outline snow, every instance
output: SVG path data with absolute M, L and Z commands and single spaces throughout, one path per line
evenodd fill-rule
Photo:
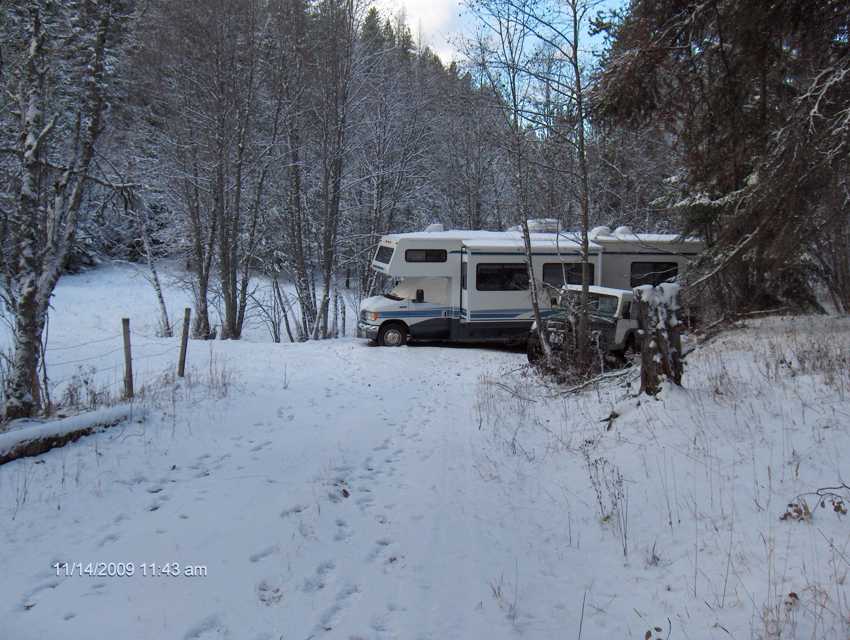
M 579 242 L 570 239 L 563 233 L 559 239 L 555 234 L 530 234 L 532 248 L 536 250 L 546 250 L 555 251 L 559 249 L 565 253 L 576 252 L 581 248 Z M 473 251 L 501 250 L 510 249 L 520 252 L 524 250 L 523 238 L 519 236 L 518 238 L 510 238 L 487 240 L 468 240 L 463 242 L 464 246 Z M 599 249 L 599 245 L 590 243 L 589 247 L 593 250 Z
M 688 357 L 683 388 L 665 387 L 657 399 L 635 398 L 617 380 L 562 398 L 524 369 L 525 354 L 504 349 L 437 346 L 378 348 L 352 338 L 294 345 L 263 342 L 262 329 L 253 328 L 244 342 L 190 343 L 190 376 L 175 385 L 161 373 L 172 370 L 176 341 L 153 337 L 157 317 L 154 293 L 126 267 L 108 267 L 60 281 L 51 322 L 51 346 L 68 347 L 119 332 L 121 315 L 131 316 L 144 355 L 167 351 L 140 369 L 148 418 L 0 468 L 0 591 L 4 638 L 28 639 L 259 638 L 536 638 L 616 638 L 641 638 L 653 626 L 673 638 L 836 638 L 848 635 L 847 558 L 850 541 L 847 518 L 806 495 L 810 521 L 779 520 L 800 495 L 845 481 L 850 423 L 850 320 L 834 318 L 786 318 L 757 321 L 714 340 Z M 135 562 L 133 577 L 58 575 L 53 563 Z M 142 565 L 180 562 L 181 576 L 142 575 Z M 78 357 L 96 356 L 113 342 L 69 348 Z M 184 295 L 168 284 L 166 299 L 179 310 Z M 112 354 L 88 361 L 99 369 L 117 362 Z M 57 375 L 72 372 L 72 365 L 56 366 Z
M 506 231 L 450 230 L 448 231 L 416 232 L 383 236 L 382 241 L 396 243 L 403 239 L 419 241 L 443 241 L 448 245 L 455 245 L 458 249 L 463 246 L 473 251 L 525 251 L 522 232 L 510 230 Z M 644 245 L 637 250 L 651 249 L 653 244 L 665 252 L 673 250 L 673 245 L 695 251 L 702 247 L 702 241 L 695 238 L 684 238 L 676 234 L 633 233 L 629 227 L 620 227 L 612 234 L 608 227 L 596 227 L 589 234 L 589 249 L 594 252 L 603 252 L 609 249 L 622 251 L 624 246 L 634 249 L 634 243 Z M 561 251 L 566 253 L 577 252 L 581 245 L 581 232 L 564 230 L 559 233 L 529 233 L 533 249 L 556 252 Z

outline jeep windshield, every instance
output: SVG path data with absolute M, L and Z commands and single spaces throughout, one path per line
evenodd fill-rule
M 600 294 L 588 292 L 588 305 L 591 314 L 610 317 L 616 316 L 619 302 L 619 299 L 615 296 Z M 575 309 L 580 309 L 581 291 L 569 291 L 562 294 L 561 306 L 569 306 Z

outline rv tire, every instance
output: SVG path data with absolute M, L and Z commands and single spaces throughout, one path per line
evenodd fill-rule
M 393 347 L 404 346 L 407 342 L 408 333 L 407 328 L 403 324 L 396 322 L 382 326 L 378 336 L 378 345 L 383 346 Z

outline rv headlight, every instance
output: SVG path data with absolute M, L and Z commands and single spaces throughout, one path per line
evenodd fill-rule
M 379 313 L 377 312 L 371 312 L 367 313 L 368 318 L 373 322 L 378 320 L 379 318 Z

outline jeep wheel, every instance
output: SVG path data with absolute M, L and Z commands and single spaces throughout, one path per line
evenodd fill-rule
M 382 346 L 393 347 L 397 347 L 405 345 L 407 341 L 407 331 L 403 324 L 391 324 L 383 327 L 381 329 L 378 336 L 378 344 Z

